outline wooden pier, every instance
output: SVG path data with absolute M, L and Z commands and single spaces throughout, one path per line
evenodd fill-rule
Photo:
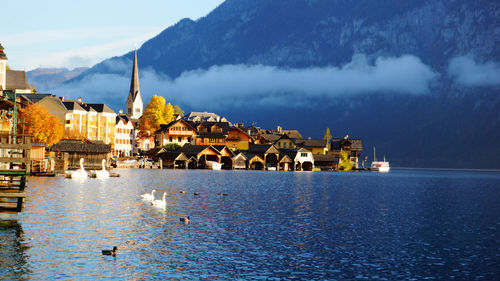
M 24 203 L 26 195 L 25 189 L 26 185 L 26 178 L 30 173 L 30 160 L 31 136 L 27 135 L 0 134 L 0 213 L 15 213 L 22 212 L 24 208 Z

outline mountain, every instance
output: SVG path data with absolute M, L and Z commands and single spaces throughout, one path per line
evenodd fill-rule
M 63 83 L 79 75 L 90 68 L 86 67 L 73 68 L 75 69 L 70 70 L 66 68 L 39 68 L 26 72 L 28 80 L 32 85 L 34 84 L 39 92 L 44 92 L 51 91 Z
M 184 19 L 143 44 L 138 52 L 142 94 L 147 97 L 157 92 L 188 110 L 213 110 L 233 121 L 255 122 L 262 127 L 298 128 L 304 136 L 321 137 L 327 126 L 338 138 L 347 135 L 363 139 L 365 154 L 371 156 L 372 147 L 376 145 L 380 155 L 385 154 L 394 166 L 473 168 L 500 168 L 500 80 L 500 27 L 497 20 L 500 15 L 499 2 L 490 0 L 419 1 L 377 0 L 227 0 L 208 15 L 196 21 Z M 122 106 L 126 97 L 131 68 L 132 53 L 103 61 L 65 84 L 65 89 L 89 89 L 86 94 L 100 97 L 115 107 Z

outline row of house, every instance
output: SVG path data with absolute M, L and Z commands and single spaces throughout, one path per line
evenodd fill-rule
M 251 146 L 248 150 L 241 152 L 235 151 L 231 149 L 226 145 L 197 145 L 187 144 L 175 150 L 168 150 L 164 148 L 159 148 L 148 151 L 146 155 L 161 163 L 163 168 L 169 168 L 194 169 L 199 168 L 203 169 L 210 168 L 209 162 L 215 162 L 221 164 L 222 169 L 238 169 L 259 170 L 282 171 L 302 171 L 325 170 L 336 170 L 338 167 L 338 154 L 333 153 L 319 154 L 313 154 L 311 150 L 300 148 L 279 148 L 273 144 L 256 144 Z M 339 145 L 345 145 L 346 152 L 350 145 L 352 149 L 352 141 L 344 139 L 344 141 L 339 141 Z

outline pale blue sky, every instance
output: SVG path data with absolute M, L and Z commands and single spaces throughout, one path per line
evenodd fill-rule
M 12 69 L 29 70 L 40 67 L 63 67 L 72 68 L 80 66 L 90 66 L 109 57 L 121 55 L 133 49 L 135 45 L 139 46 L 147 40 L 181 19 L 187 17 L 194 20 L 204 16 L 225 0 L 144 0 L 140 1 L 124 0 L 115 1 L 107 0 L 48 0 L 44 1 L 34 0 L 25 1 L 21 0 L 2 0 L 0 5 L 2 10 L 2 23 L 0 29 L 0 43 L 4 46 L 8 59 L 8 64 Z

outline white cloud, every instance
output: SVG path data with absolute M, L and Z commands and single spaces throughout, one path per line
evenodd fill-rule
M 482 63 L 477 63 L 472 55 L 463 56 L 454 58 L 450 61 L 448 69 L 448 75 L 453 78 L 456 83 L 471 87 L 476 86 L 496 86 L 500 85 L 500 64 L 490 61 Z
M 214 109 L 228 105 L 234 106 L 261 105 L 280 105 L 294 107 L 307 105 L 311 99 L 344 95 L 386 92 L 418 95 L 428 93 L 431 81 L 439 76 L 430 67 L 421 62 L 420 58 L 410 55 L 394 58 L 378 58 L 371 64 L 365 55 L 356 55 L 351 62 L 341 67 L 330 67 L 299 69 L 281 69 L 276 67 L 259 65 L 232 65 L 214 66 L 206 70 L 197 70 L 185 72 L 174 80 L 148 69 L 142 70 L 140 83 L 143 99 L 147 103 L 153 94 L 158 94 L 173 102 L 188 105 L 194 108 Z M 97 74 L 77 84 L 65 85 L 66 90 L 79 93 L 72 96 L 84 96 L 90 99 L 97 99 L 103 96 L 102 92 L 114 92 L 113 96 L 125 99 L 128 92 L 130 77 L 108 76 L 104 79 Z

